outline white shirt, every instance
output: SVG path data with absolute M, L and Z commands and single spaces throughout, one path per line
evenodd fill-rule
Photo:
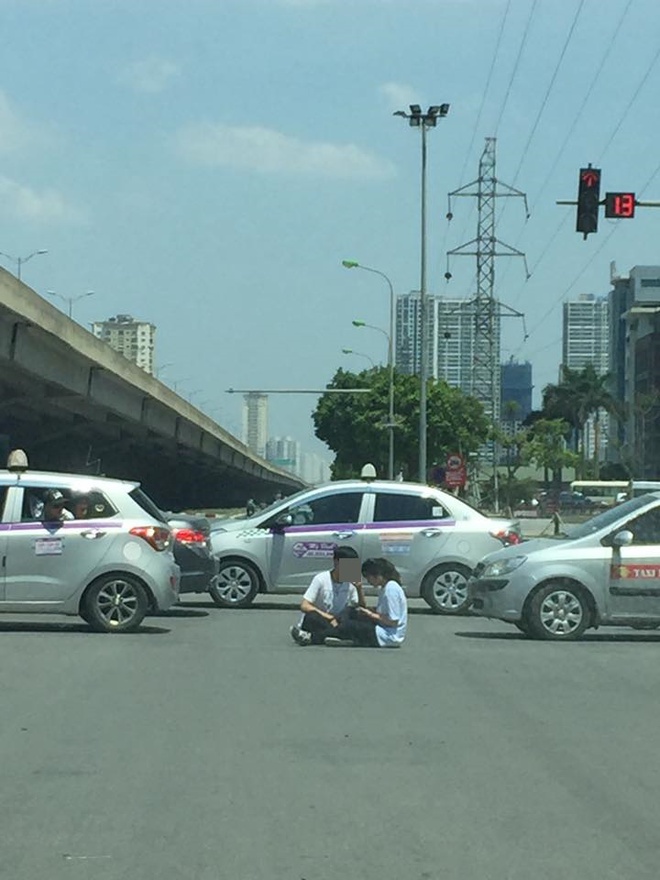
M 331 571 L 324 571 L 315 575 L 310 585 L 302 597 L 322 611 L 336 616 L 350 604 L 358 605 L 358 595 L 355 586 L 349 582 L 336 582 L 332 580 Z
M 376 611 L 397 622 L 397 626 L 387 627 L 380 625 L 376 625 L 375 629 L 379 647 L 399 647 L 405 639 L 407 624 L 407 603 L 405 594 L 401 586 L 395 580 L 390 580 L 383 587 L 378 600 Z

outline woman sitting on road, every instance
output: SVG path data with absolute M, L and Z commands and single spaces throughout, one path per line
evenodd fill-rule
M 336 647 L 400 647 L 405 639 L 407 624 L 407 603 L 405 594 L 401 586 L 400 576 L 396 568 L 386 558 L 369 558 L 362 565 L 362 574 L 369 584 L 381 590 L 375 611 L 361 606 L 352 610 L 350 619 L 342 621 L 331 636 L 325 637 L 324 645 Z

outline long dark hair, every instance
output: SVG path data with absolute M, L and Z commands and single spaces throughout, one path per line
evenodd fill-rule
M 395 566 L 388 560 L 384 558 L 369 558 L 363 562 L 361 569 L 363 576 L 380 576 L 384 578 L 386 582 L 392 580 L 401 585 L 401 577 Z

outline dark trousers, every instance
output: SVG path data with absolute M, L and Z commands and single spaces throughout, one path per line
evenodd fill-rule
M 374 621 L 357 616 L 358 612 L 353 612 L 349 617 L 341 621 L 338 627 L 332 628 L 332 632 L 325 634 L 345 640 L 352 640 L 356 645 L 366 647 L 379 647 L 375 629 L 376 625 Z
M 333 626 L 317 611 L 305 613 L 300 628 L 311 634 L 311 643 L 315 645 L 323 644 L 326 636 L 333 635 L 338 628 Z
M 323 644 L 327 636 L 353 641 L 358 645 L 372 647 L 377 647 L 378 643 L 375 632 L 375 623 L 362 617 L 354 608 L 346 608 L 337 616 L 338 626 L 332 626 L 329 621 L 317 612 L 306 613 L 300 627 L 312 635 L 311 643 L 315 645 Z

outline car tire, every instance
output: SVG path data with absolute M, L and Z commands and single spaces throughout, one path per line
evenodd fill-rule
M 585 590 L 575 583 L 555 581 L 546 584 L 535 593 L 530 601 L 528 617 L 531 633 L 535 638 L 547 640 L 566 641 L 578 639 L 591 624 L 591 611 Z
M 229 559 L 220 561 L 219 569 L 209 588 L 209 593 L 217 606 L 224 608 L 245 608 L 251 604 L 259 589 L 260 580 L 257 570 L 249 562 L 238 559 Z
M 96 579 L 86 591 L 81 602 L 80 615 L 94 631 L 108 633 L 133 632 L 140 626 L 147 612 L 149 603 L 145 589 L 137 579 L 131 576 L 117 573 L 104 575 Z
M 438 566 L 427 573 L 422 583 L 421 595 L 434 613 L 444 615 L 457 615 L 467 610 L 470 603 L 470 598 L 468 592 L 468 581 L 472 573 L 467 567 L 454 563 L 447 563 Z

